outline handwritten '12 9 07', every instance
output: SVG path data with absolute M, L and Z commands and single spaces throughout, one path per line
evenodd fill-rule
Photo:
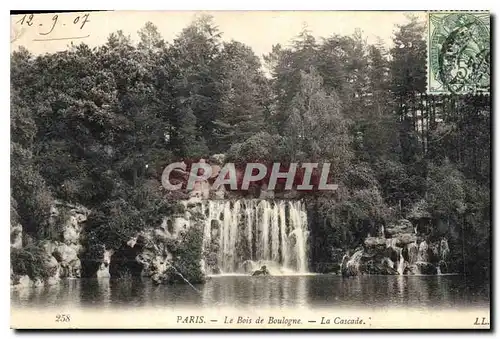
M 20 24 L 22 26 L 31 26 L 35 23 L 36 19 L 34 14 L 25 14 L 21 19 L 16 22 L 16 24 Z M 90 22 L 89 17 L 89 13 L 84 14 L 76 16 L 71 22 L 75 25 L 79 25 L 82 30 L 86 23 Z M 59 15 L 55 14 L 52 18 L 51 27 L 49 31 L 45 32 L 40 32 L 39 35 L 49 35 L 54 29 L 57 24 L 59 19 Z M 39 26 L 43 26 L 40 23 Z

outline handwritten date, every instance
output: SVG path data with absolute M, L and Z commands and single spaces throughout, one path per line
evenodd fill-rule
M 72 19 L 72 25 L 79 25 L 79 29 L 83 29 L 86 24 L 90 22 L 89 17 L 89 13 L 78 15 Z M 22 26 L 31 26 L 35 23 L 36 19 L 34 14 L 26 14 L 19 20 L 16 23 Z M 59 15 L 55 14 L 52 18 L 50 25 L 51 26 L 49 30 L 45 32 L 40 32 L 39 35 L 49 35 L 54 29 L 60 20 L 59 19 Z M 44 24 L 39 24 L 40 27 Z

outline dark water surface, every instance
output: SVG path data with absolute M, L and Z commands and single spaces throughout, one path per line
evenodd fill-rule
M 224 307 L 305 307 L 313 308 L 329 307 L 410 307 L 447 309 L 461 307 L 471 308 L 478 307 L 489 307 L 489 281 L 475 281 L 458 275 L 426 276 L 365 276 L 346 278 L 333 275 L 309 275 L 307 276 L 273 276 L 269 277 L 225 276 L 213 277 L 203 285 L 195 285 L 197 291 L 188 285 L 155 285 L 148 279 L 129 280 L 85 279 L 66 280 L 55 286 L 36 288 L 29 288 L 11 291 L 11 304 L 16 307 L 56 308 L 67 307 L 94 307 L 105 308 L 118 307 L 201 308 Z

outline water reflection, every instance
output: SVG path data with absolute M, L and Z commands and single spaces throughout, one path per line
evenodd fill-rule
M 203 291 L 203 305 L 209 307 L 212 305 L 222 306 L 273 307 L 306 306 L 306 302 L 309 279 L 302 276 L 260 277 L 226 277 L 213 278 L 205 287 Z
M 128 280 L 93 279 L 67 280 L 56 286 L 11 290 L 11 298 L 13 305 L 43 307 L 157 307 L 161 308 L 200 307 L 296 307 L 361 307 L 439 307 L 443 308 L 485 306 L 489 306 L 489 285 L 487 281 L 475 282 L 460 276 L 366 276 L 346 278 L 332 275 L 317 275 L 313 276 L 271 276 L 261 277 L 231 276 L 213 277 L 206 284 L 197 286 L 198 291 L 186 285 L 166 285 L 156 286 L 146 279 Z

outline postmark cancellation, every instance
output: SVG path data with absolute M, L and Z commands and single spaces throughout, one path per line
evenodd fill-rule
M 427 94 L 489 94 L 490 90 L 490 16 L 488 12 L 471 11 L 469 12 L 428 12 L 428 24 L 427 47 L 428 51 L 427 66 Z

